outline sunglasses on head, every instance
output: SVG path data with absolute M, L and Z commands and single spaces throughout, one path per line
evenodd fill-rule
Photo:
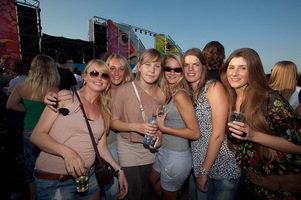
M 89 74 L 91 78 L 97 78 L 100 74 L 101 76 L 101 78 L 105 79 L 109 79 L 110 78 L 109 74 L 105 73 L 100 73 L 97 71 L 91 71 Z
M 182 72 L 182 68 L 173 68 L 166 66 L 164 66 L 164 71 L 169 72 L 173 71 L 172 70 L 176 73 L 181 73 Z

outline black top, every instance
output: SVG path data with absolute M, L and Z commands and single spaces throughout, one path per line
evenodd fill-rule
M 58 72 L 61 78 L 60 83 L 59 89 L 61 90 L 64 89 L 70 90 L 71 86 L 75 86 L 77 83 L 73 73 L 70 70 L 62 68 L 57 68 L 58 70 Z

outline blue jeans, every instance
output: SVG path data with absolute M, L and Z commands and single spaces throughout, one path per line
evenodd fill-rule
M 235 200 L 237 196 L 239 187 L 240 179 L 241 178 L 233 179 L 220 179 L 220 180 L 208 178 L 206 184 L 205 183 L 205 188 L 209 188 L 207 192 L 203 192 L 198 189 L 195 181 L 196 192 L 196 196 L 198 200 Z
M 105 198 L 106 195 L 106 199 L 109 200 L 116 200 L 118 199 L 119 189 L 119 184 L 117 176 L 114 176 L 114 177 L 108 185 L 104 186 L 105 194 L 105 196 L 103 194 L 101 194 L 101 200 L 105 200 Z M 119 163 L 119 161 L 117 153 L 117 144 L 114 145 L 109 148 L 109 149 L 112 155 L 116 161 L 117 162 Z
M 76 200 L 85 199 L 95 194 L 99 191 L 99 187 L 96 178 L 93 166 L 89 171 L 89 183 L 88 190 L 85 192 L 77 192 L 75 180 L 74 179 L 70 179 L 61 183 L 60 180 L 56 179 L 42 179 L 36 178 L 34 175 L 35 180 L 37 195 L 37 199 L 42 200 L 50 200 L 54 199 L 63 200 Z M 47 173 L 40 170 L 34 170 L 41 173 Z

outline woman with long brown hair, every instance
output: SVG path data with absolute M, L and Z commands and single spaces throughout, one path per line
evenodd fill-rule
M 281 96 L 278 91 L 274 91 L 269 85 L 264 73 L 263 67 L 259 55 L 253 49 L 247 48 L 242 48 L 233 52 L 226 61 L 220 71 L 221 79 L 227 90 L 229 98 L 229 111 L 235 110 L 244 113 L 244 122 L 228 122 L 229 129 L 230 147 L 234 149 L 239 164 L 244 172 L 242 178 L 242 186 L 247 189 L 248 195 L 244 194 L 244 198 L 249 199 L 295 199 L 300 196 L 300 175 L 301 165 L 300 160 L 301 148 L 300 144 L 301 126 L 301 118 L 289 105 L 288 101 Z M 292 185 L 287 183 L 293 183 Z

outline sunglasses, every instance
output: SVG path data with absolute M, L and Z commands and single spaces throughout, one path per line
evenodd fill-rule
M 172 70 L 176 73 L 181 73 L 182 72 L 182 68 L 173 68 L 166 66 L 164 66 L 164 71 L 169 72 L 173 71 Z
M 97 71 L 91 71 L 89 74 L 91 78 L 97 78 L 100 74 L 101 76 L 101 78 L 104 79 L 109 79 L 110 78 L 109 74 L 105 73 L 100 73 Z

